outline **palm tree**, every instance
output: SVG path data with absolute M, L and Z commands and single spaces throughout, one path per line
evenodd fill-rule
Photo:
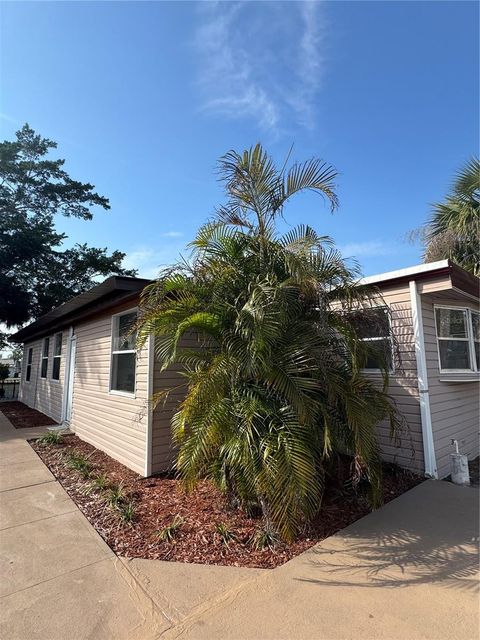
M 478 158 L 471 158 L 457 175 L 450 194 L 446 196 L 444 202 L 435 204 L 432 217 L 426 229 L 425 237 L 426 241 L 425 261 L 429 262 L 441 259 L 449 258 L 467 270 L 480 276 L 480 245 L 479 228 L 480 206 L 480 163 Z
M 177 471 L 189 489 L 202 477 L 213 479 L 235 505 L 260 507 L 267 527 L 290 541 L 304 523 L 312 519 L 320 508 L 327 462 L 338 450 L 353 455 L 356 477 L 369 479 L 374 503 L 380 498 L 381 466 L 375 435 L 376 424 L 388 417 L 394 430 L 400 423 L 390 398 L 360 373 L 371 343 L 358 340 L 353 310 L 365 303 L 365 291 L 356 286 L 358 273 L 348 268 L 329 238 L 320 236 L 309 226 L 299 226 L 280 236 L 275 225 L 288 200 L 299 191 L 310 190 L 326 198 L 333 210 L 337 204 L 333 183 L 337 172 L 317 159 L 278 170 L 260 145 L 240 155 L 232 151 L 220 159 L 220 173 L 225 185 L 228 200 L 198 232 L 192 244 L 192 259 L 164 271 L 143 293 L 139 326 L 140 345 L 153 333 L 156 337 L 156 354 L 165 368 L 174 363 L 183 365 L 186 395 L 172 421 L 173 439 L 178 446 Z M 202 346 L 193 350 L 183 338 L 194 333 Z M 167 393 L 161 391 L 154 400 L 158 403 Z

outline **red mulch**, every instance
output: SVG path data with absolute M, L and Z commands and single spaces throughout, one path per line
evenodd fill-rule
M 0 410 L 8 419 L 16 429 L 55 425 L 58 423 L 49 417 L 37 410 L 29 407 L 23 403 L 18 401 L 8 401 L 2 403 L 0 406 Z
M 143 478 L 74 435 L 65 436 L 61 444 L 49 445 L 30 440 L 31 445 L 113 551 L 122 556 L 196 563 L 240 566 L 244 567 L 273 568 L 284 563 L 321 540 L 344 528 L 370 511 L 367 500 L 351 491 L 327 491 L 318 520 L 292 544 L 279 543 L 274 549 L 255 550 L 249 541 L 262 522 L 258 519 L 249 517 L 241 511 L 230 509 L 219 491 L 209 481 L 201 481 L 195 491 L 189 494 L 184 492 L 179 481 L 170 477 Z M 111 482 L 121 482 L 135 505 L 135 518 L 132 524 L 122 523 L 114 509 L 107 506 L 102 492 L 84 494 L 89 481 L 82 478 L 80 474 L 66 466 L 64 454 L 73 449 L 85 455 L 94 466 L 96 472 L 106 474 Z M 390 465 L 385 468 L 384 497 L 387 502 L 421 482 L 421 477 Z M 158 539 L 158 531 L 170 523 L 178 513 L 184 520 L 173 542 L 163 542 Z M 215 526 L 224 522 L 237 538 L 227 546 L 221 542 Z

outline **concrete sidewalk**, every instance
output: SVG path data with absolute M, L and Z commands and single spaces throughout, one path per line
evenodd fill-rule
M 161 638 L 203 639 L 232 638 L 239 640 L 270 639 L 307 640 L 313 639 L 454 640 L 475 640 L 479 638 L 478 591 L 478 489 L 460 487 L 441 481 L 427 481 L 407 493 L 258 580 L 214 607 L 166 632 Z
M 26 441 L 41 434 L 45 430 L 40 428 L 15 430 L 0 411 L 0 639 L 12 640 L 152 640 L 202 607 L 207 602 L 216 602 L 223 594 L 247 583 L 262 572 L 231 567 L 201 566 L 142 560 L 118 559 L 93 528 Z
M 353 639 L 414 640 L 475 640 L 479 639 L 477 581 L 478 490 L 458 487 L 445 482 L 428 481 L 273 571 L 116 558 L 28 444 L 26 430 L 15 430 L 0 412 L 0 638 L 7 640 L 170 640 L 174 638 L 251 640 L 264 639 L 313 640 Z

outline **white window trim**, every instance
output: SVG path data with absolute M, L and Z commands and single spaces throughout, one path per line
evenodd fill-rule
M 52 367 L 51 374 L 50 378 L 53 383 L 59 384 L 61 380 L 60 369 L 59 367 L 59 378 L 55 379 L 53 376 L 54 362 L 57 357 L 60 361 L 60 368 L 61 366 L 61 360 L 63 353 L 63 332 L 59 331 L 53 335 L 53 339 L 52 362 Z M 56 338 L 58 335 L 62 335 L 61 346 L 61 350 L 60 355 L 56 356 L 55 353 L 55 348 Z
M 42 380 L 47 380 L 48 378 L 48 365 L 50 350 L 50 336 L 47 336 L 42 339 L 40 358 L 39 367 L 39 378 Z M 46 372 L 45 376 L 42 376 L 42 370 L 43 360 L 47 360 L 47 365 Z M 47 356 L 44 356 L 44 352 L 45 342 L 47 339 L 49 340 Z
M 25 370 L 24 381 L 27 385 L 31 383 L 31 377 L 33 365 L 33 347 L 28 347 L 26 350 L 26 355 Z M 30 364 L 28 362 L 28 357 L 30 350 L 32 354 L 32 360 Z M 27 371 L 29 365 L 30 367 L 30 380 L 27 380 Z
M 391 359 L 391 367 L 388 371 L 389 375 L 395 374 L 395 366 L 393 334 L 391 316 L 391 308 L 386 305 L 378 305 L 373 307 L 369 307 L 366 311 L 381 309 L 386 310 L 388 319 L 389 335 L 387 336 L 382 336 L 366 338 L 360 338 L 361 342 L 378 341 L 387 339 L 390 341 Z M 382 370 L 378 368 L 362 368 L 360 372 L 367 374 L 383 374 Z
M 109 376 L 109 394 L 112 395 L 126 397 L 136 399 L 137 366 L 137 362 L 135 362 L 135 371 L 134 392 L 129 392 L 112 389 L 113 355 L 121 353 L 124 354 L 129 353 L 133 353 L 137 354 L 137 349 L 116 351 L 113 350 L 114 330 L 115 318 L 133 313 L 138 313 L 138 306 L 130 309 L 111 315 L 111 346 Z
M 478 313 L 476 310 L 466 307 L 451 305 L 434 305 L 434 320 L 438 362 L 439 370 L 440 374 L 466 374 L 464 373 L 475 374 L 479 371 L 476 364 L 475 345 L 475 341 L 473 335 L 472 312 Z M 468 342 L 469 347 L 468 351 L 471 367 L 467 369 L 442 369 L 439 345 L 440 340 L 454 340 Z M 467 332 L 467 338 L 459 338 L 439 337 L 437 331 L 437 317 L 436 310 L 439 309 L 447 309 L 466 312 L 467 320 L 466 324 Z

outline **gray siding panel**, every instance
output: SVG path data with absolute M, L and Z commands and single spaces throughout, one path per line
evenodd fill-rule
M 422 431 L 419 401 L 417 372 L 410 295 L 408 284 L 386 287 L 380 291 L 384 302 L 391 310 L 392 331 L 397 343 L 397 351 L 400 360 L 390 378 L 388 392 L 394 401 L 405 422 L 404 432 L 399 434 L 400 444 L 395 443 L 390 436 L 390 427 L 387 422 L 383 422 L 378 426 L 377 435 L 383 457 L 386 461 L 390 461 L 417 472 L 423 472 L 424 466 Z
M 76 351 L 71 428 L 80 437 L 141 475 L 145 475 L 148 383 L 148 357 L 146 348 L 137 354 L 135 397 L 120 395 L 110 392 L 110 368 L 112 315 L 129 308 L 116 309 L 104 315 L 75 327 L 76 341 Z
M 171 390 L 166 401 L 160 401 L 153 413 L 152 446 L 152 473 L 165 472 L 171 470 L 177 453 L 171 439 L 171 420 L 186 394 L 185 377 L 181 375 L 181 368 L 175 365 L 165 371 L 161 371 L 161 363 L 155 357 L 153 388 L 154 394 L 167 389 Z M 200 344 L 196 337 L 192 335 L 184 338 L 181 343 L 183 347 L 187 346 L 193 349 L 201 348 Z
M 434 313 L 434 304 L 442 304 L 461 307 L 479 308 L 473 302 L 462 302 L 455 298 L 449 299 L 447 292 L 442 298 L 437 295 L 434 299 L 426 295 L 422 296 L 422 310 L 424 323 L 425 345 L 428 372 L 432 425 L 438 472 L 440 479 L 450 474 L 450 455 L 455 451 L 450 441 L 457 438 L 461 452 L 465 454 L 471 459 L 479 455 L 479 424 L 480 420 L 479 403 L 479 381 L 465 382 L 446 382 L 439 379 L 448 377 L 444 374 L 440 375 Z
M 62 334 L 62 350 L 60 364 L 60 373 L 58 381 L 52 379 L 53 363 L 54 339 L 55 334 L 49 335 L 50 339 L 47 378 L 40 378 L 41 357 L 43 346 L 43 339 L 33 341 L 25 344 L 23 358 L 21 383 L 19 393 L 19 400 L 28 406 L 36 409 L 60 423 L 62 416 L 62 409 L 66 353 L 68 334 L 65 330 Z M 26 379 L 28 350 L 31 346 L 33 350 L 33 356 L 30 383 Z

